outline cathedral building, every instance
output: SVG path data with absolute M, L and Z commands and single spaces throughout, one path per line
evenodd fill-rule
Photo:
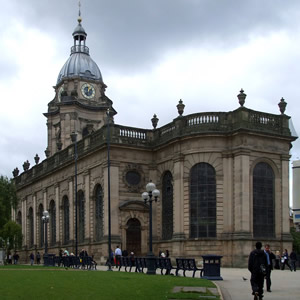
M 237 97 L 237 109 L 229 112 L 201 112 L 185 115 L 183 101 L 178 102 L 178 116 L 162 127 L 157 127 L 158 118 L 155 114 L 152 119 L 153 130 L 114 124 L 114 117 L 117 113 L 112 102 L 106 95 L 106 86 L 99 68 L 90 55 L 86 43 L 87 35 L 80 18 L 73 34 L 74 43 L 71 49 L 71 54 L 59 73 L 55 87 L 55 97 L 48 105 L 48 111 L 44 114 L 47 119 L 48 143 L 45 153 L 47 158 L 42 161 L 35 157 L 36 164 L 30 168 L 28 161 L 23 164 L 24 172 L 20 173 L 16 167 L 13 173 L 20 202 L 13 214 L 13 219 L 22 226 L 23 244 L 21 258 L 26 259 L 31 251 L 43 253 L 47 236 L 48 252 L 57 254 L 61 248 L 75 253 L 75 244 L 79 249 L 84 248 L 100 263 L 106 261 L 108 253 L 109 227 L 109 203 L 111 214 L 111 238 L 112 250 L 118 245 L 123 249 L 141 256 L 147 255 L 149 236 L 149 204 L 144 202 L 141 196 L 147 183 L 152 181 L 160 192 L 159 200 L 153 203 L 153 249 L 156 256 L 159 251 L 168 249 L 171 257 L 192 257 L 202 261 L 201 255 L 210 254 L 223 255 L 222 265 L 238 267 L 247 265 L 247 258 L 257 240 L 270 243 L 273 249 L 291 248 L 292 242 L 289 232 L 289 152 L 296 137 L 291 131 L 289 125 L 290 117 L 285 114 L 286 102 L 282 98 L 279 103 L 279 115 L 252 110 L 245 107 L 246 95 L 242 89 Z M 42 217 L 45 210 L 49 212 L 49 222 L 45 231 Z

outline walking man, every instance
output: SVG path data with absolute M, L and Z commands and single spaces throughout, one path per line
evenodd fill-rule
M 115 250 L 116 265 L 117 266 L 121 265 L 120 264 L 121 256 L 122 256 L 122 252 L 120 248 L 119 247 L 118 245 Z
M 251 273 L 251 281 L 250 279 L 252 290 L 252 295 L 254 295 L 254 300 L 262 300 L 263 298 L 263 292 L 264 278 L 266 274 L 267 258 L 264 252 L 261 248 L 262 248 L 262 243 L 257 241 L 256 245 L 256 249 L 251 252 L 249 256 L 248 265 L 248 269 Z
M 273 269 L 273 259 L 275 259 L 276 258 L 274 254 L 272 253 L 270 249 L 270 245 L 266 243 L 264 251 L 266 255 L 267 259 L 266 276 L 266 283 L 267 291 L 270 292 L 271 292 L 271 272 Z

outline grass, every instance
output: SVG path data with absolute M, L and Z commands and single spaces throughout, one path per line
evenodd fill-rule
M 144 274 L 120 272 L 115 271 L 111 272 L 103 271 L 87 271 L 58 268 L 49 268 L 41 266 L 12 266 L 0 266 L 0 300 L 13 299 L 53 299 L 57 300 L 62 299 L 108 299 L 112 300 L 127 299 L 149 300 L 170 299 L 199 299 L 199 293 L 172 293 L 173 287 L 179 286 L 216 287 L 213 283 L 205 279 L 182 277 L 154 275 L 154 276 Z M 212 295 L 208 292 L 200 296 Z

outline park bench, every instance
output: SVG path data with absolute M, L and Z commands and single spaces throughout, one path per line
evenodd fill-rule
M 185 272 L 188 271 L 193 271 L 193 278 L 195 275 L 196 271 L 200 271 L 200 277 L 204 276 L 203 275 L 203 268 L 198 268 L 196 264 L 195 259 L 189 258 L 176 258 L 176 276 L 178 276 L 179 271 L 182 270 L 183 272 L 184 278 L 185 276 Z
M 81 267 L 83 269 L 92 270 L 92 269 L 96 270 L 96 265 L 97 265 L 96 263 L 91 256 L 84 256 L 83 258 L 82 256 Z
M 165 270 L 165 275 L 174 275 L 171 272 L 172 269 L 176 269 L 172 266 L 171 261 L 171 259 L 169 258 L 157 258 L 156 261 L 156 268 L 161 270 L 161 275 L 163 275 L 163 271 Z
M 125 266 L 125 270 L 127 273 L 127 267 L 129 267 L 129 272 L 131 272 L 132 266 L 133 266 L 130 257 L 125 257 L 121 256 L 120 261 L 119 268 L 119 272 L 123 266 L 124 268 Z
M 136 269 L 135 267 L 135 272 L 142 272 L 143 274 L 143 269 L 146 268 L 147 268 L 146 262 L 146 258 L 144 257 L 135 257 L 135 263 Z

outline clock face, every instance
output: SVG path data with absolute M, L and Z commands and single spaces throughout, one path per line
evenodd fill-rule
M 82 85 L 81 90 L 82 94 L 85 98 L 90 99 L 94 98 L 95 94 L 95 89 L 91 84 L 87 83 L 86 83 Z
M 58 101 L 61 102 L 61 95 L 64 90 L 63 86 L 61 86 L 58 91 L 57 97 L 58 95 Z

